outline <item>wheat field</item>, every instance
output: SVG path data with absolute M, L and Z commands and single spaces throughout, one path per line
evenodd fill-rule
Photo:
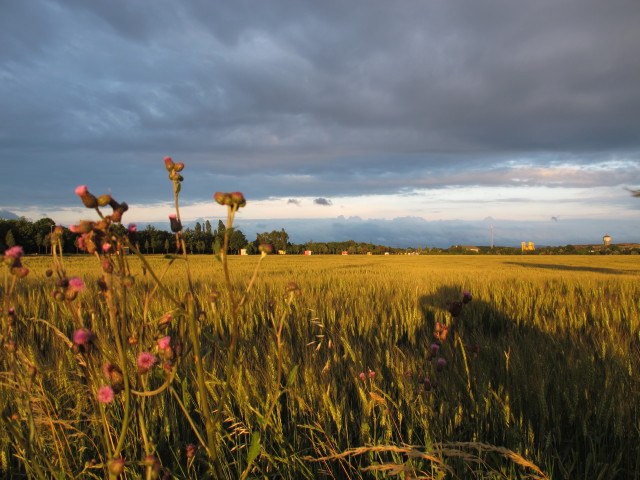
M 3 327 L 15 333 L 2 353 L 2 451 L 0 470 L 5 478 L 168 478 L 386 478 L 393 474 L 408 478 L 640 478 L 639 414 L 639 256 L 227 256 L 234 301 L 228 294 L 222 263 L 213 256 L 193 256 L 189 258 L 131 257 L 109 291 L 97 283 L 105 274 L 99 260 L 88 255 L 63 258 L 66 275 L 81 278 L 86 286 L 73 300 L 54 300 L 58 280 L 47 276 L 51 258 L 33 257 L 22 259 L 32 272 L 12 286 L 5 281 L 5 313 Z M 108 402 L 97 401 L 102 386 L 116 384 L 104 367 L 105 363 L 125 371 L 130 388 Z M 159 359 L 147 373 L 135 372 L 136 356 L 147 351 Z M 78 352 L 73 333 L 83 327 L 93 332 L 89 350 Z M 235 317 L 232 312 L 261 258 L 260 270 Z M 451 306 L 464 291 L 473 297 L 454 318 Z M 172 349 L 162 350 L 158 339 L 170 337 Z M 450 328 L 444 339 L 441 326 Z

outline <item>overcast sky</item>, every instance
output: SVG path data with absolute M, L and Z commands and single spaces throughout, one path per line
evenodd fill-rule
M 1 0 L 0 5 L 0 160 L 3 164 L 0 213 L 24 215 L 35 220 L 46 215 L 65 225 L 91 216 L 74 194 L 75 187 L 85 183 L 94 194 L 108 193 L 132 206 L 124 221 L 163 223 L 171 211 L 171 187 L 161 160 L 167 155 L 186 164 L 182 197 L 185 220 L 220 219 L 225 211 L 211 200 L 215 191 L 243 191 L 249 203 L 239 216 L 240 227 L 250 239 L 259 231 L 286 228 L 294 242 L 354 239 L 401 246 L 488 244 L 491 224 L 497 244 L 516 245 L 525 240 L 549 245 L 599 243 L 606 232 L 617 242 L 640 241 L 640 202 L 623 188 L 640 188 L 640 2 L 636 0 L 351 0 L 212 1 L 208 0 Z

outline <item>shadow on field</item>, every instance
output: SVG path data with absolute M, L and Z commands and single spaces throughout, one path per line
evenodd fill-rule
M 640 271 L 636 270 L 625 270 L 596 267 L 588 267 L 564 265 L 530 263 L 516 262 L 504 262 L 507 264 L 525 267 L 537 268 L 555 270 L 562 270 L 571 271 L 588 272 L 616 275 L 633 274 L 638 274 Z
M 553 478 L 640 478 L 640 448 L 635 440 L 640 430 L 637 407 L 640 396 L 640 382 L 634 381 L 631 372 L 639 367 L 637 359 L 624 358 L 620 352 L 638 348 L 637 341 L 587 313 L 584 325 L 570 330 L 561 318 L 552 318 L 531 307 L 530 299 L 522 299 L 522 314 L 507 316 L 500 306 L 477 297 L 465 306 L 458 317 L 452 318 L 447 310 L 447 302 L 460 300 L 460 287 L 446 285 L 434 293 L 418 298 L 423 322 L 398 345 L 405 353 L 428 363 L 429 345 L 434 341 L 435 320 L 445 318 L 452 330 L 438 353 L 448 361 L 447 370 L 451 376 L 441 386 L 442 411 L 456 407 L 458 418 L 442 419 L 443 433 L 449 441 L 463 441 L 473 439 L 508 448 L 516 452 L 525 452 Z M 605 269 L 578 268 L 603 273 L 628 273 Z M 627 348 L 612 348 L 614 341 L 631 343 Z

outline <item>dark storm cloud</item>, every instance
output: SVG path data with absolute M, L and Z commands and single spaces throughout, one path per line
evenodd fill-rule
M 327 206 L 331 206 L 332 204 L 331 200 L 324 198 L 321 197 L 319 198 L 314 199 L 313 203 L 317 205 Z
M 388 194 L 449 185 L 591 185 L 597 182 L 618 185 L 626 169 L 626 181 L 640 183 L 637 165 L 640 160 L 640 62 L 635 61 L 640 40 L 640 3 L 633 0 L 586 0 L 403 2 L 401 6 L 381 0 L 347 2 L 306 0 L 210 2 L 204 0 L 87 2 L 80 0 L 9 0 L 0 4 L 0 157 L 10 169 L 0 196 L 0 206 L 74 204 L 73 187 L 86 183 L 130 202 L 152 202 L 166 198 L 161 159 L 167 154 L 187 163 L 186 201 L 209 197 L 212 191 L 242 188 L 257 198 L 294 196 Z M 601 170 L 598 176 L 551 178 L 542 174 L 514 180 L 514 166 L 596 165 L 606 160 L 621 160 L 633 166 Z M 306 177 L 291 182 L 286 175 Z

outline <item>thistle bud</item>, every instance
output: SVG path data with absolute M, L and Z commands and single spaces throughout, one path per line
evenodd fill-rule
M 170 172 L 175 169 L 175 165 L 171 157 L 168 156 L 164 158 L 164 160 L 165 168 Z
M 107 465 L 108 470 L 109 474 L 116 477 L 120 475 L 124 472 L 125 464 L 124 460 L 120 457 L 118 458 L 113 458 L 108 460 Z
M 462 311 L 463 307 L 464 304 L 460 301 L 454 301 L 452 302 L 447 302 L 447 309 L 453 318 L 459 316 Z
M 260 244 L 259 247 L 259 251 L 264 254 L 270 254 L 274 252 L 274 247 L 270 244 Z
M 85 207 L 90 208 L 97 208 L 99 204 L 97 198 L 89 192 L 86 185 L 82 185 L 75 188 L 75 193 L 79 196 Z
M 470 292 L 468 291 L 463 291 L 462 294 L 462 302 L 465 304 L 469 303 L 472 299 L 472 296 Z
M 246 201 L 244 195 L 240 192 L 232 192 L 230 195 L 231 204 L 237 206 L 238 208 L 243 207 L 246 205 Z
M 230 194 L 221 192 L 216 192 L 213 197 L 216 202 L 221 205 L 229 205 L 231 201 L 231 197 Z
M 177 172 L 181 172 L 184 168 L 184 164 L 183 162 L 179 162 L 175 164 L 175 171 Z
M 182 229 L 181 221 L 176 218 L 178 217 L 174 214 L 170 214 L 169 217 L 170 223 L 170 227 L 172 232 L 177 233 L 181 231 Z
M 98 205 L 101 207 L 104 207 L 108 205 L 112 200 L 111 196 L 107 194 L 103 195 L 102 195 L 97 198 Z
M 15 267 L 11 269 L 11 274 L 12 274 L 18 278 L 23 278 L 27 276 L 29 272 L 29 269 L 23 266 L 18 266 L 20 267 Z

